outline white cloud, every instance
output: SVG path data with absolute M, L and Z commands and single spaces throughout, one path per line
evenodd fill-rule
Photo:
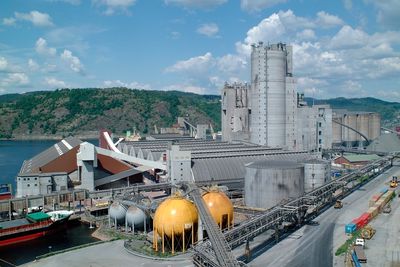
M 202 24 L 197 30 L 198 33 L 204 35 L 209 36 L 207 37 L 212 37 L 216 36 L 216 35 L 219 31 L 218 25 L 214 23 L 209 23 L 207 24 Z
M 123 82 L 119 80 L 107 80 L 103 82 L 104 87 L 124 87 L 134 89 L 138 89 L 151 90 L 151 86 L 148 84 L 143 84 L 135 81 L 131 82 Z
M 173 65 L 165 69 L 166 72 L 183 72 L 196 74 L 200 74 L 205 72 L 211 67 L 214 65 L 214 59 L 211 53 L 209 52 L 208 52 L 202 56 L 194 57 L 190 58 L 186 60 L 179 61 Z
M 383 25 L 397 30 L 400 26 L 399 13 L 400 15 L 400 1 L 396 0 L 365 0 L 365 2 L 372 3 L 377 11 L 377 21 Z
M 281 3 L 285 3 L 287 1 L 285 0 L 241 0 L 241 1 L 240 5 L 242 10 L 244 10 L 248 12 L 258 12 L 264 9 Z
M 296 33 L 296 37 L 301 40 L 312 40 L 316 39 L 316 37 L 315 32 L 311 29 L 304 29 L 303 31 Z
M 224 72 L 232 74 L 236 74 L 238 71 L 243 70 L 245 69 L 247 65 L 247 61 L 245 60 L 241 57 L 237 55 L 227 54 L 217 59 L 217 63 L 218 69 L 220 72 Z
M 92 0 L 92 4 L 93 3 L 98 6 L 104 6 L 107 8 L 104 12 L 105 15 L 112 15 L 118 12 L 122 12 L 130 14 L 129 13 L 129 8 L 135 4 L 137 0 Z
M 359 29 L 354 29 L 348 25 L 344 25 L 340 30 L 332 39 L 330 44 L 332 48 L 340 49 L 343 48 L 358 48 L 364 46 L 367 42 L 369 37 L 366 33 Z
M 53 26 L 53 23 L 51 17 L 46 13 L 42 13 L 38 11 L 35 10 L 28 13 L 21 13 L 15 12 L 15 18 L 19 20 L 23 20 L 31 22 L 33 25 L 43 27 L 49 26 Z
M 25 85 L 29 84 L 30 81 L 28 76 L 24 73 L 20 72 L 22 73 L 9 73 L 7 77 L 7 78 L 4 79 L 2 83 L 3 86 L 16 85 L 16 86 L 21 85 Z
M 48 56 L 52 56 L 56 55 L 56 49 L 51 47 L 48 47 L 47 42 L 46 40 L 40 37 L 36 42 L 35 47 L 37 53 L 41 55 Z
M 223 4 L 227 2 L 229 0 L 164 0 L 165 4 L 169 5 L 170 4 L 180 6 L 189 9 L 195 9 L 199 8 L 200 9 L 211 9 Z
M 33 60 L 34 59 L 29 59 L 28 62 L 28 66 L 31 71 L 35 71 L 39 69 L 39 67 L 38 63 Z
M 10 18 L 3 18 L 3 25 L 9 26 L 13 26 L 16 25 L 16 19 L 12 17 Z
M 43 83 L 52 88 L 66 88 L 67 86 L 65 82 L 61 80 L 57 80 L 56 78 L 52 77 L 45 77 L 44 81 L 45 82 Z
M 204 94 L 208 92 L 207 88 L 190 84 L 172 84 L 174 85 L 169 85 L 162 88 L 162 90 L 167 91 L 171 91 L 173 90 L 186 92 L 198 94 Z
M 7 62 L 6 58 L 2 57 L 0 57 L 0 71 L 3 71 L 7 69 L 8 65 L 8 60 Z
M 336 16 L 329 14 L 324 11 L 321 11 L 317 13 L 317 17 L 316 22 L 315 20 L 316 25 L 320 25 L 320 26 L 325 28 L 329 28 L 342 25 L 344 24 L 343 20 Z
M 80 59 L 72 54 L 72 52 L 66 49 L 65 49 L 61 55 L 60 56 L 63 61 L 67 63 L 72 71 L 79 73 L 83 73 L 83 65 L 81 64 Z

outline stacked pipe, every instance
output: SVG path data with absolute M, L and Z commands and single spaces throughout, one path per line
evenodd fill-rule
M 378 214 L 391 199 L 395 193 L 394 189 L 382 188 L 379 193 L 374 195 L 369 202 L 369 209 L 360 216 L 356 218 L 350 223 L 345 225 L 345 234 L 351 234 L 357 230 L 361 229 L 365 226 L 374 218 L 378 215 Z

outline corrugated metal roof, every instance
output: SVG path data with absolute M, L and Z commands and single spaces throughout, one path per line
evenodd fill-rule
M 41 167 L 45 165 L 74 148 L 74 147 L 78 146 L 83 142 L 79 139 L 74 137 L 67 137 L 44 151 L 38 154 L 34 157 L 28 160 L 24 161 L 20 171 L 21 174 L 26 173 L 39 173 Z
M 359 162 L 372 161 L 380 159 L 381 158 L 377 155 L 373 154 L 348 154 L 346 153 L 342 156 L 350 162 Z
M 196 182 L 216 180 L 244 179 L 245 173 L 245 165 L 252 162 L 263 160 L 287 160 L 292 161 L 301 162 L 305 160 L 311 159 L 316 157 L 316 155 L 304 152 L 295 154 L 288 152 L 287 153 L 266 155 L 250 156 L 246 156 L 223 158 L 212 158 L 196 159 L 192 159 L 192 169 L 194 178 Z
M 373 141 L 367 148 L 367 150 L 371 151 L 386 152 L 391 152 L 400 151 L 400 136 L 394 133 L 389 133 L 387 134 L 383 134 Z

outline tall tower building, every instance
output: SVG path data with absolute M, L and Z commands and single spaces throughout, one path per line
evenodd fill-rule
M 296 124 L 295 114 L 297 103 L 295 89 L 295 82 L 292 76 L 292 47 L 281 43 L 264 46 L 262 42 L 257 45 L 252 45 L 251 60 L 251 87 L 250 104 L 251 108 L 250 121 L 250 142 L 271 147 L 284 147 L 288 149 L 296 149 L 297 145 L 296 143 L 295 122 Z
M 222 139 L 224 141 L 231 142 L 237 140 L 242 140 L 249 141 L 249 115 L 248 96 L 249 86 L 248 84 L 236 83 L 231 84 L 225 83 L 224 87 L 221 94 L 222 98 L 221 109 Z

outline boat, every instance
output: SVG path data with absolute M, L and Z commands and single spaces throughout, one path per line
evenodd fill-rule
M 11 184 L 0 184 L 0 200 L 12 199 L 12 195 Z
M 53 211 L 45 213 L 48 214 L 50 216 L 52 221 L 54 222 L 68 220 L 69 218 L 73 213 L 73 211 L 63 210 L 56 210 L 58 211 Z
M 68 220 L 72 213 L 64 211 L 51 212 L 51 215 L 41 211 L 40 212 L 28 213 L 25 218 L 0 222 L 0 247 L 36 239 L 53 233 L 62 228 Z

